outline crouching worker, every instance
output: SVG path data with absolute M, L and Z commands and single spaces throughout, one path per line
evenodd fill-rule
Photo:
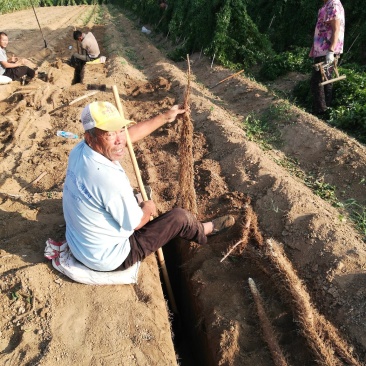
M 26 77 L 30 79 L 34 78 L 36 74 L 35 70 L 34 70 L 29 67 L 25 65 L 26 60 L 22 59 L 19 59 L 14 56 L 8 59 L 6 52 L 6 48 L 9 42 L 7 34 L 4 32 L 0 32 L 0 75 L 6 76 L 10 78 L 14 81 L 20 81 Z
M 91 269 L 99 271 L 109 271 L 126 269 L 177 237 L 202 244 L 206 244 L 208 236 L 230 228 L 235 222 L 232 216 L 224 216 L 209 222 L 201 223 L 189 212 L 180 208 L 175 208 L 150 221 L 150 217 L 157 214 L 155 203 L 151 200 L 138 203 L 135 197 L 127 175 L 119 162 L 126 150 L 126 126 L 130 125 L 128 132 L 132 143 L 140 140 L 168 122 L 172 122 L 185 111 L 176 105 L 164 113 L 143 122 L 131 125 L 131 121 L 125 120 L 110 102 L 93 102 L 84 108 L 81 115 L 81 121 L 85 130 L 85 140 L 76 145 L 70 154 L 63 194 L 63 208 L 66 225 L 66 239 L 75 258 Z
M 81 48 L 81 53 L 74 53 L 71 58 L 71 65 L 80 67 L 84 66 L 86 62 L 92 61 L 100 57 L 100 50 L 97 41 L 92 32 L 84 33 L 78 30 L 73 32 L 73 36 L 74 40 L 80 42 Z

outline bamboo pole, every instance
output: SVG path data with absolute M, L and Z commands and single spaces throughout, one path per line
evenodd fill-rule
M 78 40 L 75 40 L 76 44 L 77 53 L 79 53 L 80 55 L 79 42 Z M 77 30 L 75 26 L 74 27 L 74 31 L 76 31 Z
M 160 247 L 157 251 L 158 260 L 161 267 L 162 272 L 172 310 L 174 314 L 178 314 L 178 311 L 170 281 L 165 261 L 164 255 Z M 130 156 L 141 193 L 143 200 L 147 201 L 148 199 L 145 188 L 143 183 L 135 154 L 133 148 L 132 143 L 128 131 L 127 127 L 125 127 L 127 145 Z M 118 90 L 115 84 L 112 88 L 117 108 L 121 116 L 124 117 L 123 107 L 119 95 Z
M 32 0 L 30 1 L 31 3 L 31 5 L 33 9 L 34 13 L 35 16 L 40 30 L 42 35 L 42 37 L 44 41 L 45 48 L 47 48 L 47 43 L 45 38 L 40 24 L 35 10 Z

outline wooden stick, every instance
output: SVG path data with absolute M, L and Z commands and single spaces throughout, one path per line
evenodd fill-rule
M 17 198 L 22 197 L 22 195 L 20 195 L 12 194 L 0 191 L 0 195 L 5 195 L 10 197 Z
M 155 28 L 159 28 L 158 27 L 163 19 L 166 13 L 164 12 L 158 23 Z
M 211 68 L 212 68 L 214 61 L 216 53 L 215 55 L 214 53 L 213 58 L 211 64 Z
M 68 103 L 68 105 L 72 105 L 80 101 L 81 100 L 82 100 L 93 95 L 94 95 L 100 91 L 98 90 L 94 90 L 94 91 L 79 97 L 72 101 Z
M 243 240 L 240 240 L 232 246 L 225 255 L 220 261 L 221 264 L 234 250 L 237 246 L 243 242 Z
M 320 71 L 322 78 L 322 82 L 319 83 L 320 86 L 322 86 L 341 80 L 345 79 L 346 77 L 345 75 L 341 76 L 339 76 L 337 65 L 338 63 L 336 58 L 334 61 L 334 73 L 335 71 L 337 77 L 336 78 L 328 79 L 325 73 L 324 67 L 328 65 L 330 65 L 323 62 L 321 62 L 313 65 L 316 71 Z
M 50 111 L 49 114 L 50 114 L 58 110 L 63 108 L 74 104 L 80 101 L 93 95 L 94 95 L 100 91 L 101 90 L 95 90 L 91 92 L 79 97 L 68 103 L 62 105 Z
M 336 78 L 330 79 L 320 83 L 321 84 L 318 84 L 323 86 L 328 84 L 331 83 L 341 80 L 346 79 L 346 76 L 344 75 L 341 76 Z
M 228 77 L 227 77 L 219 82 L 213 86 L 208 89 L 212 89 L 217 86 L 223 82 L 232 78 L 242 73 L 243 71 L 244 73 L 244 70 L 240 70 L 239 72 L 233 74 Z
M 38 182 L 40 180 L 47 174 L 47 172 L 43 172 L 43 173 L 39 175 L 36 179 L 32 181 L 25 186 L 19 190 L 19 192 L 25 189 L 31 185 Z
M 248 236 L 250 232 L 249 231 L 251 223 L 251 217 L 248 217 L 248 218 L 243 230 L 243 234 L 242 239 L 235 244 L 230 248 L 229 249 L 225 256 L 220 260 L 220 263 L 224 261 L 235 249 L 237 246 L 245 241 L 246 244 L 248 241 Z
M 157 251 L 158 260 L 162 270 L 163 276 L 167 290 L 169 300 L 170 300 L 172 310 L 174 314 L 178 314 L 178 311 L 174 296 L 171 285 L 163 253 L 161 247 Z M 133 164 L 134 170 L 142 196 L 143 200 L 147 201 L 148 199 L 145 188 L 143 183 L 135 154 L 132 145 L 128 131 L 127 127 L 125 127 L 127 145 L 131 159 Z M 118 91 L 117 87 L 115 84 L 112 88 L 117 108 L 122 117 L 124 117 L 124 114 Z

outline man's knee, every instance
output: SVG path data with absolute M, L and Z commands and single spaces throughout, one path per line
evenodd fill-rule
M 27 76 L 31 78 L 34 78 L 36 74 L 36 71 L 30 68 L 27 68 Z
M 195 216 L 190 212 L 182 208 L 174 208 L 170 211 L 174 218 L 176 223 L 181 225 L 183 226 L 189 224 L 187 225 L 192 225 L 196 220 Z

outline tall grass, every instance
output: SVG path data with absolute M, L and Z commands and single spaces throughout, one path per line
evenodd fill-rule
M 32 3 L 34 7 L 57 6 L 81 5 L 83 4 L 85 5 L 98 3 L 99 0 L 10 0 L 0 0 L 0 14 L 4 14 L 32 7 Z M 99 1 L 100 2 L 104 2 L 103 0 Z

